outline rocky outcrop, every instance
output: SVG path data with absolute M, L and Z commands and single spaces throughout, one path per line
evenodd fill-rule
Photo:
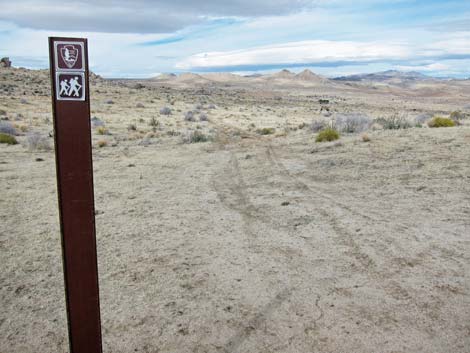
M 0 59 L 0 67 L 4 67 L 8 68 L 11 67 L 11 62 L 8 57 L 4 57 Z

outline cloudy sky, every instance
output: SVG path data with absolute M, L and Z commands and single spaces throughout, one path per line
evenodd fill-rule
M 48 68 L 47 36 L 76 36 L 89 38 L 90 66 L 93 71 L 106 77 L 149 77 L 165 72 L 195 72 L 226 71 L 240 73 L 266 72 L 287 68 L 295 72 L 308 68 L 318 73 L 330 76 L 395 69 L 407 71 L 418 71 L 428 75 L 464 78 L 470 77 L 470 0 L 439 1 L 435 0 L 212 0 L 205 1 L 187 0 L 13 0 L 0 0 L 0 56 L 10 56 L 14 65 L 32 68 Z

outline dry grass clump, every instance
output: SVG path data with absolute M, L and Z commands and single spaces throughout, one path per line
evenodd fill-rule
M 99 140 L 97 143 L 98 147 L 101 148 L 106 147 L 108 144 L 106 140 Z
M 34 132 L 28 135 L 27 135 L 26 139 L 24 143 L 25 147 L 30 151 L 42 150 L 45 151 L 51 150 L 51 147 L 47 136 L 39 134 L 41 133 L 35 132 Z
M 0 144 L 4 144 L 13 145 L 19 144 L 18 143 L 15 137 L 9 134 L 1 133 L 0 134 Z
M 275 133 L 275 129 L 273 128 L 259 128 L 261 129 L 257 129 L 256 132 L 261 135 L 268 135 L 273 134 Z
M 106 127 L 102 126 L 97 129 L 97 133 L 100 135 L 108 135 L 109 133 L 108 129 Z
M 362 134 L 361 138 L 363 142 L 370 142 L 371 140 L 370 136 L 368 134 L 364 133 L 365 134 Z
M 340 137 L 340 135 L 338 131 L 332 128 L 326 128 L 318 133 L 318 134 L 315 141 L 318 142 L 322 142 L 338 140 Z
M 430 121 L 429 120 L 428 125 L 430 128 L 447 127 L 452 127 L 456 125 L 456 124 L 453 120 L 449 118 L 439 117 L 435 117 Z

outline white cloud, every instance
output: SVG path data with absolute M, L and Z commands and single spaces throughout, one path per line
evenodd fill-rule
M 294 42 L 276 45 L 264 46 L 249 49 L 223 52 L 210 52 L 197 54 L 189 57 L 183 61 L 177 63 L 176 67 L 180 69 L 203 68 L 214 68 L 230 66 L 278 65 L 305 64 L 311 64 L 327 62 L 346 61 L 362 61 L 364 62 L 388 59 L 395 60 L 405 59 L 411 55 L 410 49 L 407 46 L 400 43 L 391 43 L 385 44 L 377 42 L 330 41 L 319 40 Z

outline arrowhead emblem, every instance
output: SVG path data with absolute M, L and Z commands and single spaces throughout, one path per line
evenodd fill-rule
M 79 50 L 73 45 L 64 45 L 60 50 L 61 56 L 68 68 L 73 68 L 75 64 L 77 61 Z

